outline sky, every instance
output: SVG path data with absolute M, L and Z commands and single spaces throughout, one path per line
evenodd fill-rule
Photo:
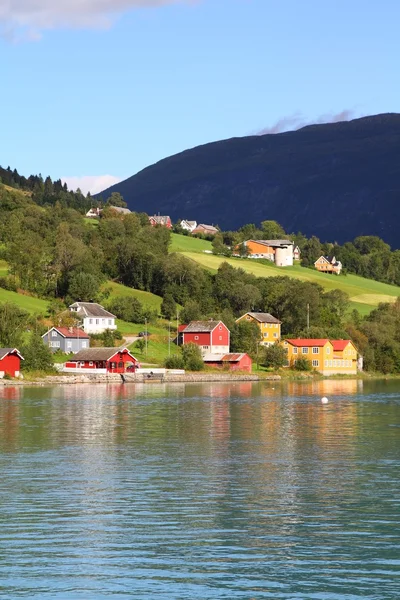
M 0 0 L 0 96 L 1 100 L 0 165 L 17 169 L 22 175 L 37 174 L 67 181 L 69 186 L 94 193 L 166 157 L 192 147 L 220 139 L 295 129 L 308 123 L 342 120 L 386 112 L 400 112 L 400 80 L 398 75 L 400 4 L 397 0 L 272 0 Z

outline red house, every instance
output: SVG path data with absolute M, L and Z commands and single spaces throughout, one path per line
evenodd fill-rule
M 0 348 L 0 378 L 3 378 L 6 374 L 12 377 L 18 377 L 20 374 L 20 362 L 24 359 L 20 353 L 16 348 Z
M 208 321 L 193 321 L 186 326 L 182 333 L 182 344 L 194 343 L 200 347 L 203 355 L 208 354 L 228 354 L 230 349 L 230 332 L 229 330 L 222 321 L 217 321 L 212 320 Z
M 156 215 L 152 216 L 149 216 L 149 221 L 152 226 L 161 225 L 159 226 L 164 226 L 170 229 L 172 228 L 172 222 L 169 216 L 165 216 Z
M 205 364 L 208 366 L 216 368 L 229 368 L 230 371 L 241 371 L 249 373 L 253 372 L 252 371 L 252 361 L 251 357 L 247 354 L 241 353 L 232 353 L 230 354 L 219 355 L 215 354 L 209 354 L 205 355 L 203 359 Z
M 131 354 L 127 348 L 91 348 L 82 350 L 75 355 L 71 361 L 65 362 L 64 371 L 72 370 L 75 371 L 80 370 L 95 371 L 98 373 L 116 373 L 135 372 L 140 365 L 136 358 Z

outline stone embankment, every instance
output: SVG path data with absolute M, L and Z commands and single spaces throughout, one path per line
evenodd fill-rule
M 221 382 L 232 383 L 242 381 L 260 381 L 259 375 L 249 374 L 215 373 L 188 373 L 181 375 L 168 373 L 163 375 L 156 375 L 152 376 L 131 373 L 133 374 L 124 374 L 123 377 L 119 374 L 61 375 L 50 376 L 33 381 L 29 381 L 21 379 L 11 380 L 0 380 L 0 385 L 38 385 L 42 386 L 47 385 L 85 384 L 104 383 L 190 383 Z M 272 375 L 261 379 L 274 380 L 280 380 L 280 375 Z

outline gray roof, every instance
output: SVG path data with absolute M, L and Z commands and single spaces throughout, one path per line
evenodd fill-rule
M 272 323 L 279 324 L 282 322 L 270 314 L 269 313 L 253 312 L 249 312 L 245 315 L 249 315 L 261 323 Z
M 282 239 L 284 240 L 252 240 L 259 243 L 267 245 L 271 247 L 284 247 L 289 245 L 293 245 L 293 241 Z
M 20 359 L 24 360 L 18 349 L 14 348 L 0 348 L 0 360 L 1 360 L 9 354 L 11 354 L 16 353 L 20 358 Z
M 115 318 L 117 317 L 105 309 L 98 303 L 86 302 L 76 302 L 69 307 L 71 308 L 78 308 L 77 312 L 80 316 L 95 317 L 100 317 Z
M 211 320 L 209 321 L 191 321 L 183 331 L 183 333 L 188 333 L 192 332 L 193 333 L 210 332 L 214 330 L 222 321 Z
M 75 354 L 72 360 L 74 361 L 107 361 L 117 353 L 122 352 L 128 353 L 132 356 L 129 351 L 125 348 L 121 347 L 107 347 L 103 348 L 96 348 L 84 349 Z
M 131 214 L 131 212 L 128 208 L 112 206 L 107 207 L 119 213 L 124 214 Z

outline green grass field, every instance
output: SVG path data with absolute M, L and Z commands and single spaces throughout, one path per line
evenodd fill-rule
M 111 294 L 109 300 L 114 298 L 127 296 L 129 297 L 133 297 L 140 301 L 143 305 L 159 312 L 161 306 L 162 298 L 156 295 L 149 292 L 134 289 L 130 288 L 118 283 L 108 281 L 104 286 L 111 289 Z
M 340 289 L 349 294 L 352 308 L 356 308 L 362 314 L 367 314 L 381 302 L 393 302 L 400 294 L 400 287 L 378 282 L 353 275 L 344 275 L 338 276 L 321 273 L 315 270 L 305 268 L 297 265 L 292 267 L 279 268 L 274 265 L 259 264 L 255 259 L 226 258 L 213 255 L 195 252 L 182 252 L 183 255 L 199 264 L 210 271 L 215 272 L 223 262 L 227 262 L 234 267 L 242 269 L 259 277 L 268 277 L 284 275 L 305 281 L 318 283 L 327 290 Z
M 170 252 L 203 252 L 206 250 L 212 251 L 212 246 L 211 242 L 193 237 L 186 236 L 178 234 L 171 234 L 171 244 L 169 248 Z
M 47 311 L 48 303 L 47 301 L 42 299 L 10 291 L 0 288 L 0 303 L 10 302 L 15 304 L 32 314 L 38 314 L 45 315 Z

